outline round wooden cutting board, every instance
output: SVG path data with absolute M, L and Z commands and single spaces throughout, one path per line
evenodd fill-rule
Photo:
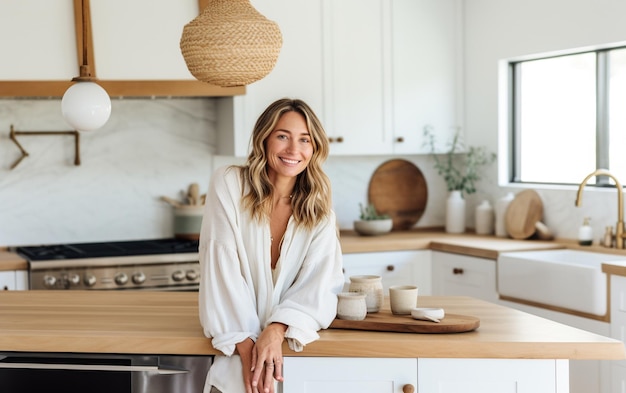
M 382 164 L 376 169 L 369 182 L 368 195 L 369 204 L 373 204 L 379 214 L 387 214 L 393 219 L 393 230 L 407 230 L 414 226 L 422 216 L 427 205 L 428 192 L 425 179 L 421 171 L 411 162 L 401 159 L 393 159 Z
M 525 190 L 518 193 L 509 205 L 505 214 L 505 225 L 507 233 L 514 239 L 526 239 L 532 236 L 535 232 L 537 223 L 541 221 L 543 217 L 543 203 L 538 193 L 533 190 Z

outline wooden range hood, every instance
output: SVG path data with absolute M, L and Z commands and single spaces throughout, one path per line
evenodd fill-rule
M 241 95 L 245 94 L 245 86 L 231 87 L 223 87 L 211 85 L 197 80 L 98 80 L 98 84 L 102 86 L 111 97 L 217 97 Z M 38 98 L 42 97 L 61 98 L 65 92 L 74 82 L 69 80 L 45 80 L 41 81 L 19 80 L 0 80 L 0 98 Z M 83 49 L 82 34 L 78 34 L 82 29 L 82 4 L 80 0 L 74 0 L 74 15 L 76 30 L 76 45 L 78 56 L 78 67 L 82 64 Z M 89 57 L 87 61 L 91 64 L 92 74 L 96 77 L 93 44 L 90 22 L 86 27 L 88 28 L 87 41 Z M 200 11 L 205 7 L 208 0 L 198 0 Z M 87 1 L 87 12 L 89 6 Z

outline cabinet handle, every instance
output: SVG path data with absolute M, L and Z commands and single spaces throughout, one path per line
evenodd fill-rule
M 339 136 L 341 137 L 337 137 L 337 140 L 336 138 L 337 143 L 342 143 L 343 141 L 343 137 Z
M 402 137 L 397 137 L 396 140 L 396 142 L 401 143 L 405 142 L 404 141 L 404 138 Z
M 464 270 L 461 268 L 453 268 L 453 274 L 456 275 L 460 275 L 464 274 Z
M 387 271 L 391 271 L 390 272 L 395 270 L 395 266 L 393 265 L 388 265 L 386 269 Z
M 8 291 L 9 290 L 8 286 L 5 285 L 3 288 L 4 291 Z
M 333 137 L 329 137 L 329 139 L 328 137 L 329 143 L 333 143 L 334 142 L 334 138 Z
M 415 389 L 413 385 L 411 384 L 405 384 L 402 389 L 403 393 L 414 393 L 415 391 Z

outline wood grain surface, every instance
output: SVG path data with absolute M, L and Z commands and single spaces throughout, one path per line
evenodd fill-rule
M 368 190 L 368 200 L 380 214 L 388 214 L 393 219 L 393 230 L 404 230 L 409 229 L 415 225 L 424 213 L 428 197 L 428 192 L 425 179 L 421 171 L 411 162 L 401 159 L 394 159 L 385 162 L 376 169 L 370 180 Z
M 175 354 L 190 354 L 207 355 L 221 353 L 211 346 L 211 340 L 205 337 L 198 316 L 198 293 L 188 292 L 111 291 L 0 291 L 0 351 Z M 519 311 L 468 297 L 441 297 L 419 296 L 418 307 L 441 307 L 449 314 L 471 315 L 480 319 L 480 328 L 470 332 L 457 334 L 417 334 L 340 329 L 321 330 L 319 339 L 306 345 L 304 351 L 295 353 L 289 349 L 287 342 L 283 343 L 283 356 L 394 357 L 419 358 L 495 358 L 564 359 L 625 359 L 624 346 L 621 341 L 588 332 Z M 389 305 L 387 300 L 382 308 L 388 311 Z
M 364 320 L 359 321 L 336 319 L 331 323 L 330 328 L 376 331 L 382 331 L 408 333 L 459 333 L 472 331 L 478 328 L 480 324 L 479 318 L 455 314 L 446 314 L 444 318 L 438 323 L 421 320 L 417 320 L 408 315 L 394 315 L 388 310 L 382 310 L 376 313 L 369 313 Z
M 536 230 L 536 224 L 542 220 L 543 216 L 543 203 L 538 193 L 534 190 L 528 189 L 518 193 L 507 209 L 505 216 L 505 226 L 508 234 L 514 239 L 526 239 L 532 236 Z

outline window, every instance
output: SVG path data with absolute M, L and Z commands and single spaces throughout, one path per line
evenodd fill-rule
M 579 184 L 584 177 L 598 168 L 606 168 L 619 179 L 626 179 L 626 48 L 608 49 L 514 62 L 510 63 L 513 88 L 511 92 L 512 106 L 512 182 L 527 183 Z M 608 184 L 608 179 L 600 178 L 597 183 Z M 591 185 L 596 179 L 590 179 Z

